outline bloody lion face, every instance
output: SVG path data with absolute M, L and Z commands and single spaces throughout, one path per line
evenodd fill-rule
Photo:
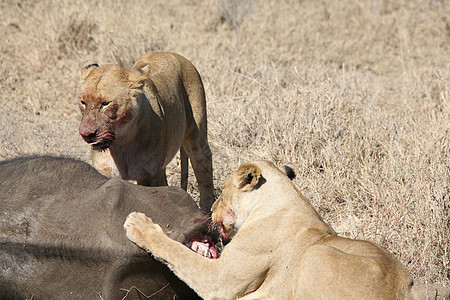
M 79 107 L 82 114 L 82 118 L 79 129 L 79 132 L 83 139 L 95 150 L 104 151 L 120 139 L 120 129 L 134 119 L 136 114 L 136 100 L 139 94 L 133 86 L 133 82 L 129 77 L 129 72 L 117 66 L 112 65 L 100 66 L 90 66 L 88 75 L 86 75 L 84 83 L 85 88 L 79 99 Z

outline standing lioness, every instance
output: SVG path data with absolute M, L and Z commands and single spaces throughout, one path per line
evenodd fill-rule
M 174 53 L 152 53 L 141 56 L 130 71 L 116 65 L 99 66 L 95 63 L 81 70 L 80 75 L 85 85 L 79 100 L 79 104 L 82 115 L 79 133 L 88 144 L 92 146 L 92 157 L 94 166 L 103 174 L 109 177 L 119 176 L 128 180 L 136 180 L 138 184 L 150 186 L 167 185 L 165 168 L 181 147 L 182 188 L 187 189 L 187 162 L 186 151 L 191 161 L 197 180 L 200 192 L 200 207 L 208 211 L 213 201 L 212 157 L 207 138 L 207 119 L 205 93 L 201 78 L 195 67 L 186 58 Z
M 271 163 L 264 161 L 244 164 L 224 185 L 222 195 L 212 206 L 212 220 L 221 227 L 222 235 L 232 237 L 231 243 L 226 245 L 219 259 L 208 259 L 189 250 L 180 243 L 169 238 L 158 225 L 141 213 L 130 213 L 124 225 L 129 239 L 168 265 L 180 279 L 184 281 L 202 297 L 208 299 L 235 299 L 241 297 L 248 299 L 392 299 L 449 299 L 449 290 L 438 286 L 425 286 L 414 281 L 399 261 L 389 252 L 370 242 L 338 237 L 330 226 L 325 223 L 314 208 L 300 193 L 291 182 L 288 177 Z

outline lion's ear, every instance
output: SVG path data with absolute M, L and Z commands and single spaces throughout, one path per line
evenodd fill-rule
M 146 65 L 136 70 L 131 72 L 129 76 L 130 84 L 130 88 L 133 89 L 141 89 L 145 83 L 145 82 L 148 78 L 151 70 L 149 65 Z
M 95 68 L 99 67 L 100 66 L 96 63 L 92 63 L 94 64 L 90 64 L 85 67 L 83 67 L 79 72 L 80 79 L 84 81 L 88 76 Z
M 237 188 L 243 191 L 249 191 L 253 190 L 258 183 L 261 177 L 261 173 L 260 169 L 256 164 L 252 163 L 249 163 L 242 165 L 234 175 L 233 182 Z
M 284 172 L 287 177 L 291 180 L 295 179 L 296 175 L 292 168 L 289 167 L 285 165 L 284 168 Z

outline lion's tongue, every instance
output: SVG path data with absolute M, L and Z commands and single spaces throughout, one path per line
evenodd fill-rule
M 193 241 L 190 247 L 190 249 L 199 254 L 205 257 L 215 259 L 218 257 L 217 252 L 213 244 L 212 246 L 208 241 Z

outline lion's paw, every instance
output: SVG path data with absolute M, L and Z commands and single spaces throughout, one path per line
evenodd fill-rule
M 124 229 L 126 230 L 126 234 L 129 240 L 130 240 L 140 247 L 150 251 L 149 247 L 152 237 L 156 234 L 164 233 L 161 228 L 158 224 L 154 224 L 151 219 L 146 216 L 145 214 L 136 212 L 131 212 L 128 216 L 124 224 Z

